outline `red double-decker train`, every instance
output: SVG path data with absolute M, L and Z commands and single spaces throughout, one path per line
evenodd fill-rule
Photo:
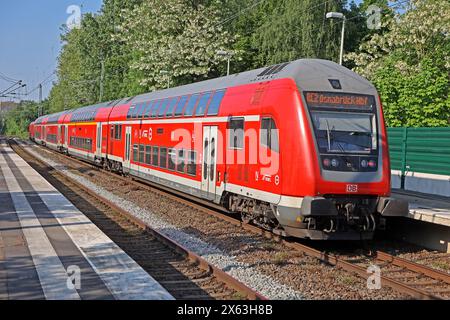
M 131 175 L 219 204 L 231 212 L 241 213 L 243 221 L 252 222 L 282 235 L 313 239 L 370 239 L 378 227 L 383 227 L 387 216 L 404 216 L 408 205 L 390 197 L 390 167 L 385 125 L 379 95 L 372 84 L 353 72 L 333 62 L 313 59 L 303 59 L 229 76 L 40 117 L 30 125 L 30 138 L 36 142 L 116 171 Z

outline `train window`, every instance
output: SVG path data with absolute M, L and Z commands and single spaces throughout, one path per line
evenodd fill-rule
M 133 117 L 137 119 L 142 117 L 146 106 L 146 103 L 141 103 L 137 109 L 135 113 L 135 117 Z
M 270 149 L 276 152 L 279 152 L 279 143 L 278 130 L 274 120 L 271 118 L 263 118 L 261 122 L 260 141 L 261 145 L 265 146 Z
M 150 118 L 153 105 L 154 105 L 154 104 L 153 100 L 151 103 L 150 101 L 144 111 L 144 118 Z
M 166 113 L 166 117 L 172 117 L 176 106 L 179 100 L 178 96 L 177 98 L 173 98 L 170 102 L 169 106 Z
M 136 110 L 136 114 L 135 118 L 137 118 L 137 119 L 142 117 L 143 115 L 143 113 L 146 107 L 146 103 L 141 103 L 137 111 Z
M 159 164 L 160 168 L 167 168 L 167 148 L 160 147 L 160 154 L 159 158 L 160 162 Z
M 151 164 L 151 146 L 146 146 L 145 157 L 145 163 L 149 165 Z
M 208 109 L 207 114 L 209 116 L 214 116 L 218 114 L 219 112 L 219 108 L 223 99 L 225 94 L 225 90 L 219 90 L 221 91 L 216 91 L 212 99 Z
M 136 115 L 136 119 L 137 117 L 138 119 L 143 117 L 144 113 L 145 110 L 148 104 L 149 103 L 145 102 L 141 104 L 141 106 L 138 111 Z
M 210 173 L 210 181 L 213 182 L 214 182 L 215 176 L 215 165 L 216 151 L 215 138 L 212 138 L 211 143 L 211 153 L 210 151 L 211 156 Z
M 133 119 L 136 118 L 136 115 L 140 107 L 140 104 L 139 104 L 135 105 L 135 106 L 131 113 L 131 117 L 129 118 Z
M 154 146 L 152 149 L 152 165 L 156 167 L 158 166 L 159 160 L 159 147 Z
M 195 112 L 196 116 L 201 116 L 205 115 L 206 110 L 207 106 L 212 94 L 211 92 L 207 92 L 202 95 L 200 99 L 197 107 Z
M 133 148 L 133 160 L 134 162 L 138 162 L 138 160 L 139 150 L 138 145 L 134 145 Z
M 168 158 L 168 169 L 174 171 L 175 171 L 176 165 L 176 160 L 177 154 L 175 149 L 169 149 Z
M 115 126 L 113 125 L 111 125 L 110 131 L 110 135 L 111 139 L 114 139 L 115 135 L 114 137 L 114 130 Z
M 160 106 L 161 106 L 161 101 L 156 101 L 152 109 L 152 118 L 156 118 L 158 114 Z
M 162 103 L 159 110 L 158 117 L 163 117 L 165 114 L 168 107 L 169 99 L 164 99 Z
M 133 113 L 136 106 L 134 105 L 130 107 L 127 115 L 127 119 L 131 119 L 132 113 Z
M 192 95 L 188 103 L 187 104 L 184 114 L 184 116 L 192 116 L 193 114 L 194 109 L 198 101 L 199 95 L 200 94 L 196 94 Z
M 184 108 L 189 97 L 187 96 L 182 96 L 175 110 L 174 116 L 177 117 L 177 116 L 181 116 L 183 113 Z
M 117 140 L 121 140 L 122 138 L 122 125 L 117 125 L 116 129 L 115 130 L 115 139 Z
M 178 152 L 177 169 L 178 172 L 183 173 L 185 172 L 185 150 L 179 150 Z
M 139 161 L 140 163 L 144 163 L 145 157 L 144 159 L 145 153 L 145 147 L 144 145 L 140 145 L 139 148 Z
M 244 119 L 242 118 L 232 118 L 229 123 L 229 148 L 232 149 L 243 149 L 244 143 Z
M 208 176 L 208 156 L 207 156 L 209 153 L 209 139 L 207 138 L 203 138 L 205 139 L 204 143 L 204 147 L 203 166 L 203 179 L 206 180 Z
M 187 168 L 187 173 L 190 175 L 196 176 L 197 172 L 197 163 L 196 165 L 197 157 L 197 152 L 193 151 L 189 151 L 188 161 Z

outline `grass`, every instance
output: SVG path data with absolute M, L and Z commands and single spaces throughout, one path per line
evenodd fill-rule
M 235 300 L 246 300 L 247 298 L 246 294 L 242 292 L 237 292 L 239 291 L 235 292 L 232 296 L 232 299 Z
M 353 276 L 351 275 L 339 275 L 337 278 L 339 282 L 343 283 L 344 285 L 351 286 L 356 284 L 358 280 Z
M 260 245 L 260 248 L 267 251 L 272 251 L 276 249 L 276 244 L 274 243 L 268 242 L 264 242 L 264 243 Z
M 431 263 L 434 268 L 438 268 L 444 270 L 448 270 L 446 271 L 450 270 L 450 265 L 447 263 L 443 261 L 436 261 Z
M 280 265 L 286 263 L 289 256 L 288 253 L 284 252 L 277 252 L 274 256 L 274 257 L 272 261 L 275 264 Z

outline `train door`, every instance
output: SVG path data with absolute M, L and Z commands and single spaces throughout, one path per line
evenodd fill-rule
M 57 129 L 56 132 L 56 144 L 58 148 L 60 146 L 61 132 L 61 127 L 59 124 L 56 129 Z
M 217 144 L 218 126 L 205 126 L 203 129 L 203 145 L 202 178 L 202 192 L 208 200 L 215 200 L 216 188 L 216 183 L 217 179 L 216 175 L 217 151 Z
M 123 167 L 124 171 L 125 171 L 129 172 L 131 165 L 130 161 L 131 151 L 131 134 L 132 130 L 131 126 L 127 126 L 126 128 L 125 135 L 125 145 L 124 156 Z
M 97 123 L 97 130 L 96 147 L 96 154 L 97 158 L 102 158 L 102 123 Z
M 64 147 L 65 143 L 65 125 L 60 125 L 60 137 L 59 139 L 61 147 Z
M 68 149 L 69 142 L 68 135 L 68 125 L 64 125 L 64 143 L 63 141 L 64 148 Z

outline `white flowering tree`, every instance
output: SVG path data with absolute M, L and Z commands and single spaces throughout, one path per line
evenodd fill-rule
M 219 75 L 218 65 L 224 63 L 223 57 L 217 56 L 217 51 L 230 48 L 234 39 L 223 27 L 220 22 L 220 13 L 217 5 L 209 3 L 203 6 L 202 1 L 174 0 L 156 0 L 152 1 L 144 1 L 143 4 L 131 10 L 126 10 L 121 13 L 124 22 L 115 37 L 133 49 L 133 60 L 130 67 L 134 70 L 134 85 L 151 90 L 167 87 L 168 76 L 173 85 L 178 85 L 200 80 Z
M 446 0 L 411 0 L 410 4 L 405 13 L 401 14 L 383 23 L 388 31 L 381 34 L 375 34 L 367 41 L 362 44 L 357 52 L 348 54 L 345 58 L 356 65 L 355 71 L 373 81 L 379 90 L 384 103 L 386 118 L 389 126 L 448 126 L 450 117 L 449 79 L 450 73 L 450 2 Z

